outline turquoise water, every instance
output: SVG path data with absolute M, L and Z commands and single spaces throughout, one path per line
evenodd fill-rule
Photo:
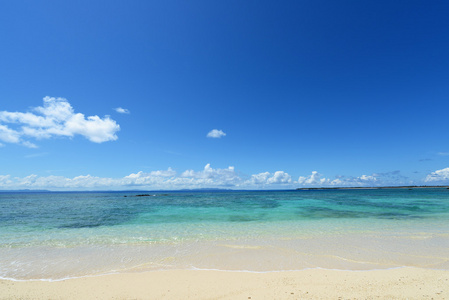
M 137 193 L 116 192 L 110 193 L 0 193 L 0 277 L 18 279 L 53 279 L 113 272 L 188 268 L 263 271 L 292 270 L 317 267 L 355 270 L 415 266 L 429 268 L 449 269 L 449 189 L 432 189 L 330 190 L 297 191 L 201 192 L 176 192 L 154 193 L 147 197 L 136 197 Z

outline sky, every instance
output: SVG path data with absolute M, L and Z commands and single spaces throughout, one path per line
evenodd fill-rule
M 34 1 L 8 0 L 0 3 L 0 190 L 24 189 L 73 190 L 166 190 L 208 188 L 246 189 L 287 189 L 303 187 L 340 186 L 449 185 L 449 3 L 445 1 L 174 1 Z

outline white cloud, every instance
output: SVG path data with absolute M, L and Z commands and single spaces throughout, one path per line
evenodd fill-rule
M 243 181 L 236 172 L 234 167 L 230 166 L 226 169 L 213 169 L 208 163 L 202 171 L 187 170 L 182 173 L 179 180 L 182 181 L 189 178 L 193 180 L 189 181 L 195 185 L 214 186 L 237 186 Z
M 0 140 L 7 143 L 20 143 L 20 134 L 17 132 L 11 129 L 6 126 L 0 124 Z M 0 122 L 1 120 L 1 114 L 0 116 Z
M 326 178 L 321 174 L 314 170 L 311 175 L 307 176 L 300 176 L 298 179 L 298 184 L 304 186 L 318 186 L 322 187 L 331 186 L 349 186 L 353 187 L 362 186 L 374 186 L 380 183 L 378 178 L 375 174 L 371 175 L 362 175 L 358 177 L 348 177 L 340 176 L 336 179 L 332 179 Z
M 411 184 L 416 184 L 411 182 L 403 182 L 407 179 L 397 171 L 352 177 L 339 176 L 332 180 L 315 171 L 308 176 L 300 176 L 297 181 L 293 181 L 290 175 L 284 171 L 264 172 L 243 177 L 232 165 L 226 168 L 213 168 L 210 164 L 206 164 L 204 168 L 198 171 L 190 169 L 179 173 L 171 168 L 146 172 L 141 171 L 118 178 L 107 178 L 88 175 L 83 175 L 70 178 L 62 176 L 42 176 L 32 175 L 24 177 L 13 177 L 9 175 L 0 175 L 0 189 L 40 189 L 63 190 L 120 190 L 135 189 L 158 190 L 170 190 L 204 188 L 260 189 L 275 189 L 279 188 L 292 189 L 303 186 L 328 187 L 345 187 L 381 186 Z M 425 181 L 449 181 L 449 168 L 432 172 Z
M 116 132 L 120 130 L 120 126 L 108 116 L 101 118 L 95 115 L 86 117 L 80 113 L 75 113 L 73 108 L 67 100 L 62 98 L 46 97 L 43 100 L 43 106 L 34 108 L 32 112 L 16 112 L 0 111 L 0 141 L 8 143 L 20 144 L 29 147 L 33 148 L 38 147 L 27 138 L 42 139 L 47 139 L 58 136 L 72 137 L 76 135 L 81 135 L 93 142 L 98 143 L 115 140 L 118 138 Z M 13 128 L 9 127 L 4 124 L 12 124 Z
M 443 156 L 449 156 L 449 152 L 439 152 L 438 155 Z
M 291 181 L 291 177 L 289 174 L 282 171 L 276 171 L 272 177 L 268 179 L 268 183 L 270 184 L 273 183 L 277 184 L 286 183 L 290 183 Z
M 313 185 L 322 184 L 326 182 L 328 180 L 320 177 L 323 176 L 316 171 L 312 171 L 312 174 L 308 176 L 300 176 L 298 179 L 298 183 L 301 185 Z
M 367 175 L 363 175 L 357 178 L 362 182 L 373 182 L 377 181 L 377 178 L 374 176 Z
M 118 138 L 115 133 L 119 130 L 119 125 L 117 125 L 115 121 L 111 120 L 107 115 L 103 120 L 97 116 L 90 116 L 85 119 L 83 114 L 78 113 L 78 114 L 73 115 L 70 119 L 66 121 L 65 126 L 66 132 L 61 135 L 65 135 L 66 133 L 70 136 L 76 134 L 82 135 L 92 142 L 101 143 L 103 142 L 116 140 Z
M 22 145 L 29 148 L 37 148 L 39 147 L 35 144 L 31 142 L 28 141 L 24 141 L 20 143 L 22 144 Z
M 10 178 L 10 175 L 0 175 L 0 187 L 7 187 L 12 184 L 12 182 Z
M 282 184 L 288 184 L 292 183 L 291 176 L 287 173 L 283 171 L 277 171 L 273 174 L 269 173 L 270 172 L 265 172 L 257 174 L 252 175 L 250 179 L 246 182 L 247 184 L 258 185 Z
M 179 173 L 172 169 L 162 170 L 147 172 L 140 171 L 120 178 L 107 178 L 97 177 L 90 175 L 83 175 L 70 178 L 62 176 L 42 176 L 32 175 L 24 177 L 12 177 L 9 175 L 0 175 L 0 189 L 39 189 L 62 190 L 108 190 L 112 189 L 123 190 L 130 189 L 167 190 L 205 188 L 237 188 L 246 189 L 278 187 L 281 183 L 284 188 L 286 184 L 291 184 L 291 176 L 283 171 L 278 171 L 272 174 L 267 172 L 268 176 L 263 181 L 245 180 L 237 173 L 234 167 L 230 166 L 227 168 L 214 168 L 208 163 L 202 170 L 197 171 L 193 170 L 189 170 Z M 260 177 L 260 173 L 250 178 Z
M 221 130 L 214 129 L 210 131 L 207 135 L 208 138 L 220 138 L 227 135 L 225 134 L 227 133 L 225 133 Z
M 270 173 L 268 172 L 263 172 L 265 173 L 261 173 L 252 175 L 249 181 L 249 182 L 253 184 L 258 185 L 266 184 L 268 179 L 270 178 Z
M 169 168 L 165 170 L 154 171 L 147 173 L 140 171 L 136 173 L 133 173 L 127 176 L 122 179 L 117 179 L 117 185 L 128 186 L 156 186 L 160 189 L 166 183 L 171 181 L 175 177 L 177 173 L 173 169 Z
M 441 182 L 446 181 L 446 183 L 449 183 L 449 167 L 447 168 L 446 168 L 432 172 L 428 175 L 426 177 L 424 181 L 427 182 Z
M 130 111 L 129 110 L 124 108 L 118 107 L 119 108 L 115 108 L 115 111 L 122 114 L 130 114 Z

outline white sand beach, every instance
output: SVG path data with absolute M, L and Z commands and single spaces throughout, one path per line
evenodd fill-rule
M 18 281 L 0 280 L 0 299 L 449 299 L 449 271 L 433 270 L 413 268 L 399 268 L 399 269 L 364 271 L 344 271 L 315 269 L 299 271 L 289 271 L 261 273 L 191 270 L 161 271 L 105 275 L 93 277 L 77 278 L 51 282 L 45 281 Z

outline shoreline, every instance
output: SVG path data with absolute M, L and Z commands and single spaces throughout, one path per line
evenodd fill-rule
M 192 271 L 205 272 L 234 273 L 262 274 L 302 272 L 311 271 L 328 271 L 356 273 L 397 270 L 404 269 L 416 269 L 434 271 L 438 271 L 449 272 L 449 270 L 443 269 L 424 268 L 411 266 L 398 266 L 396 267 L 373 269 L 335 269 L 320 267 L 313 267 L 301 269 L 281 270 L 257 271 L 243 269 L 241 270 L 224 269 L 202 268 L 197 268 L 195 267 L 183 269 L 169 269 L 135 270 L 131 269 L 124 271 L 116 271 L 112 270 L 108 272 L 96 274 L 89 274 L 70 277 L 54 278 L 36 278 L 24 279 L 16 278 L 0 277 L 0 282 L 43 282 L 53 283 L 54 282 L 60 282 L 70 280 L 77 280 L 87 278 L 93 278 L 107 276 L 130 274 L 140 274 L 162 272 L 188 272 Z
M 0 280 L 0 299 L 53 299 L 58 298 L 69 299 L 221 299 L 325 299 L 342 297 L 347 298 L 416 299 L 428 298 L 439 299 L 447 299 L 449 295 L 449 271 L 405 267 L 385 270 L 349 271 L 314 269 L 295 271 L 284 271 L 263 273 L 219 271 L 213 270 L 179 270 L 153 271 L 138 273 L 128 273 L 101 275 L 90 277 L 76 278 L 50 282 L 46 281 L 18 281 Z
M 449 235 L 447 190 L 422 190 L 412 192 L 405 190 L 340 193 L 332 191 L 322 194 L 294 192 L 267 192 L 251 195 L 247 193 L 223 194 L 183 194 L 147 199 L 141 197 L 125 198 L 120 194 L 89 195 L 77 194 L 51 195 L 29 194 L 6 198 L 3 204 L 9 217 L 2 227 L 2 244 L 0 254 L 0 299 L 224 299 L 373 298 L 421 298 L 449 299 Z M 24 213 L 20 208 L 28 208 L 24 218 L 16 219 Z
M 359 234 L 328 234 L 320 236 L 304 236 L 300 238 L 277 238 L 272 240 L 259 238 L 255 240 L 242 239 L 240 240 L 198 241 L 164 245 L 123 245 L 95 247 L 84 246 L 63 248 L 47 247 L 15 249 L 3 249 L 0 254 L 4 262 L 0 280 L 8 280 L 20 282 L 35 281 L 57 282 L 63 280 L 114 274 L 146 272 L 159 272 L 180 270 L 262 274 L 288 272 L 301 272 L 307 270 L 317 270 L 359 272 L 380 271 L 407 268 L 416 268 L 449 271 L 449 257 L 447 252 L 449 241 L 446 235 L 427 233 L 423 235 L 415 232 L 399 234 L 395 231 L 390 233 L 383 231 L 385 235 L 379 237 L 378 232 Z

